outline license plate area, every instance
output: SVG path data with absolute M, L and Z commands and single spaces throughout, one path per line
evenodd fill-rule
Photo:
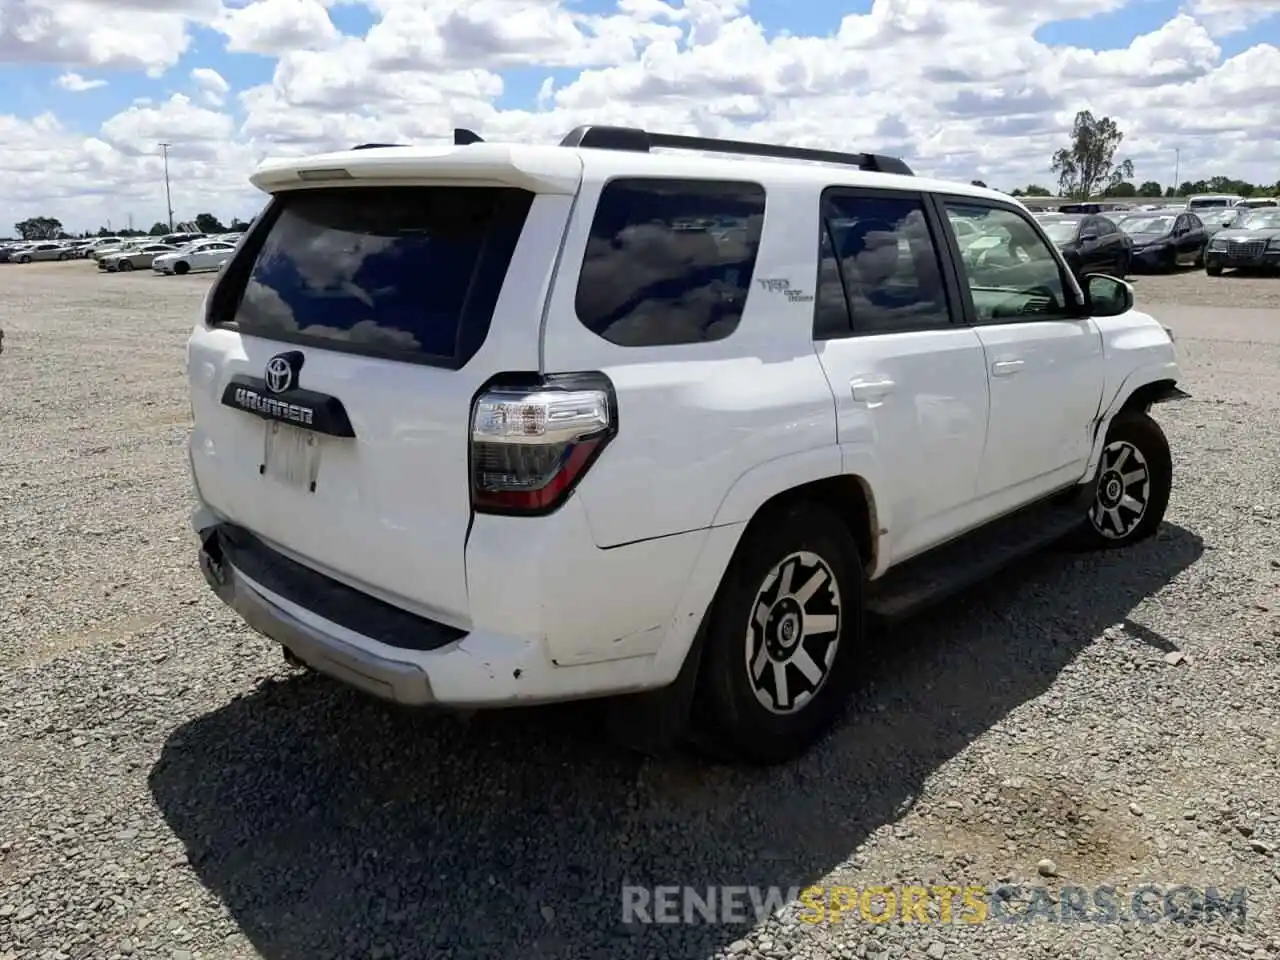
M 267 421 L 264 425 L 263 456 L 258 472 L 267 479 L 304 492 L 314 493 L 319 479 L 321 464 L 327 438 L 323 435 L 278 421 Z

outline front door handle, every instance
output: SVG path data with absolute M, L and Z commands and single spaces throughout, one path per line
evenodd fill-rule
M 992 366 L 992 374 L 996 376 L 1008 376 L 1018 373 L 1025 365 L 1025 361 L 1017 359 L 995 361 Z
M 863 402 L 874 402 L 879 401 L 892 392 L 897 385 L 893 380 L 886 378 L 877 378 L 875 379 L 853 379 L 850 383 L 853 400 Z

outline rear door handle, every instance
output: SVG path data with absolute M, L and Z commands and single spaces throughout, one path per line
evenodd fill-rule
M 1008 376 L 1018 373 L 1025 365 L 1025 361 L 1017 359 L 995 361 L 992 365 L 992 374 L 996 376 Z
M 871 378 L 863 379 L 852 379 L 850 383 L 853 400 L 863 402 L 873 402 L 881 400 L 892 392 L 897 385 L 893 380 L 886 378 Z

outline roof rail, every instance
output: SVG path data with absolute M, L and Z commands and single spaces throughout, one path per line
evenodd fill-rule
M 641 152 L 648 152 L 653 148 L 683 149 L 785 159 L 807 160 L 855 166 L 864 171 L 913 176 L 913 171 L 901 158 L 871 153 L 849 153 L 754 142 L 698 137 L 652 132 L 639 128 L 611 126 L 582 125 L 574 129 L 561 140 L 560 146 Z

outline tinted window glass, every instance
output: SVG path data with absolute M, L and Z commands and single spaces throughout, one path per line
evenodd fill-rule
M 951 321 L 937 252 L 921 200 L 827 193 L 825 200 L 826 225 L 830 235 L 847 298 L 853 329 L 857 333 L 873 333 L 948 326 Z
M 1045 221 L 1042 225 L 1046 233 L 1053 242 L 1060 244 L 1073 243 L 1081 229 L 1080 221 L 1067 219 Z
M 850 315 L 830 230 L 825 221 L 820 226 L 819 273 L 815 299 L 814 338 L 820 340 L 846 336 L 852 331 Z
M 605 186 L 595 211 L 576 293 L 576 311 L 583 325 L 605 339 L 621 346 L 671 345 L 713 341 L 729 336 L 739 324 L 752 281 L 765 207 L 765 189 L 753 183 L 660 179 L 616 179 Z
M 1104 217 L 1097 217 L 1095 223 L 1098 234 L 1102 236 L 1116 233 L 1118 229 L 1114 222 Z
M 426 187 L 418 188 L 342 188 L 281 194 L 233 317 L 241 333 L 338 350 L 451 365 L 465 362 L 482 340 L 532 195 L 518 190 L 478 187 Z
M 946 202 L 946 210 L 950 218 L 976 219 L 994 240 L 981 248 L 973 244 L 962 250 L 964 277 L 970 287 L 977 317 L 981 323 L 1005 319 L 1035 319 L 1066 316 L 1071 314 L 1061 269 L 1050 248 L 1038 234 L 1030 220 L 1009 210 L 957 202 Z

